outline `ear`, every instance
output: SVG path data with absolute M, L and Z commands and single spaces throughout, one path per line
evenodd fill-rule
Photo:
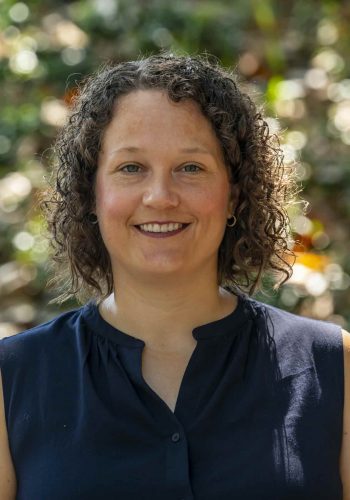
M 236 185 L 232 185 L 231 188 L 229 201 L 228 206 L 228 218 L 232 217 L 233 214 L 238 203 L 240 191 L 239 187 Z

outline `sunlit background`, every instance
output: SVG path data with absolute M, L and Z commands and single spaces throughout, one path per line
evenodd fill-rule
M 51 148 L 55 135 L 64 122 L 77 82 L 107 60 L 125 60 L 156 52 L 164 48 L 194 53 L 206 51 L 218 57 L 225 66 L 238 68 L 243 83 L 265 108 L 271 130 L 281 133 L 286 164 L 296 167 L 304 198 L 310 203 L 306 216 L 301 213 L 301 205 L 294 206 L 290 213 L 298 257 L 291 280 L 276 293 L 256 298 L 302 315 L 335 322 L 346 328 L 350 326 L 350 58 L 350 3 L 337 1 L 271 0 L 210 1 L 180 0 L 169 2 L 154 0 L 94 0 L 70 2 L 18 2 L 0 0 L 0 87 L 1 103 L 0 126 L 0 223 L 1 237 L 0 260 L 0 336 L 6 336 L 48 319 L 64 308 L 75 307 L 74 302 L 59 307 L 47 304 L 56 294 L 47 287 L 49 254 L 38 203 L 38 194 L 44 186 L 50 171 Z

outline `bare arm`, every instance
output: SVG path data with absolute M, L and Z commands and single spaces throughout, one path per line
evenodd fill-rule
M 350 333 L 343 330 L 344 362 L 344 376 L 345 380 L 344 403 L 343 426 L 343 431 L 342 448 L 340 460 L 340 472 L 343 485 L 343 500 L 350 500 Z
M 3 394 L 3 390 L 1 372 L 0 373 L 0 500 L 15 500 L 16 496 L 16 488 L 17 490 L 16 478 L 9 448 L 8 438 L 5 417 Z

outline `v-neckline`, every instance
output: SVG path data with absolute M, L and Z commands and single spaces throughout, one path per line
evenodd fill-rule
M 185 355 L 184 354 L 183 363 L 179 354 L 179 360 L 173 360 L 180 366 L 173 368 L 171 365 L 171 360 L 166 359 L 158 361 L 156 358 L 151 361 L 151 357 L 146 357 L 145 354 L 146 345 L 141 355 L 141 371 L 142 377 L 145 383 L 169 408 L 175 414 L 177 404 L 186 373 L 199 343 L 196 342 L 193 347 L 192 351 Z

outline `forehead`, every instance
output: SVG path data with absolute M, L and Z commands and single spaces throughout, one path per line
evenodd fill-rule
M 161 107 L 166 113 L 173 113 L 174 115 L 189 114 L 194 113 L 199 118 L 206 119 L 201 111 L 197 102 L 191 99 L 183 99 L 178 102 L 172 101 L 165 90 L 157 89 L 139 89 L 131 92 L 118 98 L 114 106 L 114 115 L 124 116 L 136 111 L 146 111 L 150 113 L 159 111 Z
M 201 142 L 214 149 L 221 148 L 211 124 L 202 112 L 198 104 L 193 100 L 188 99 L 177 102 L 172 101 L 165 91 L 151 89 L 153 90 L 137 90 L 121 97 L 117 100 L 114 106 L 112 119 L 105 131 L 103 143 L 107 146 L 110 141 L 117 142 L 132 138 L 137 138 L 141 141 L 168 140 L 192 141 Z

